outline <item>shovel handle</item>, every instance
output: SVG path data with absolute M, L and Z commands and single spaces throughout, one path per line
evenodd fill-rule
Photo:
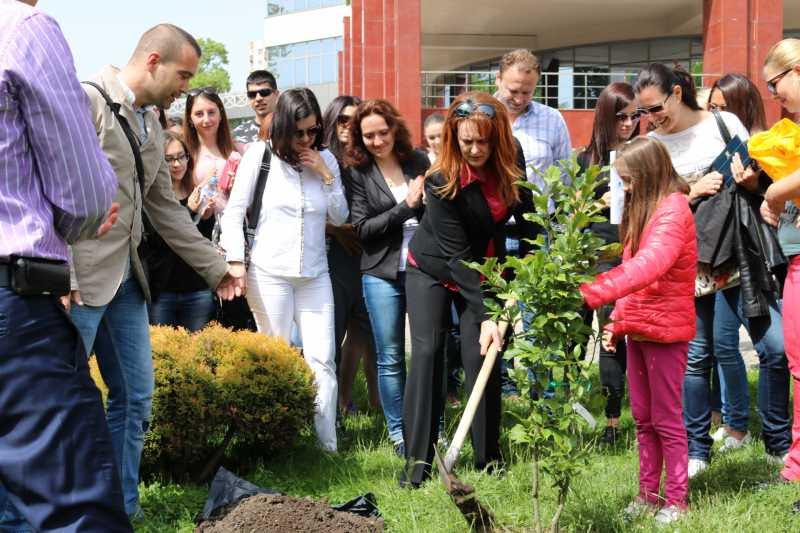
M 489 347 L 469 398 L 450 445 L 445 453 L 444 464 L 447 471 L 451 471 L 459 455 L 479 404 L 483 396 L 485 388 L 492 371 L 496 358 L 502 347 L 508 326 L 505 320 L 498 323 L 499 336 L 501 340 L 500 345 L 493 343 Z M 509 301 L 506 305 L 516 305 L 516 302 Z

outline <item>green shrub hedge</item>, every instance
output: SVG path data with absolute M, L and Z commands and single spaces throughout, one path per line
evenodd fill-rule
M 175 479 L 196 478 L 215 458 L 240 469 L 292 446 L 301 431 L 314 421 L 315 387 L 311 371 L 297 351 L 282 340 L 251 332 L 235 332 L 213 324 L 198 333 L 190 334 L 186 330 L 152 326 L 151 337 L 155 377 L 153 413 L 142 460 L 142 477 L 160 475 Z M 97 367 L 93 362 L 92 372 L 96 382 L 103 388 Z

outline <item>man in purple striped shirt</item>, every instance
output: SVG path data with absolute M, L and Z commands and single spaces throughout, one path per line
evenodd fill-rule
M 90 117 L 88 99 L 77 80 L 71 54 L 57 23 L 32 7 L 37 1 L 0 0 L 0 484 L 0 523 L 5 518 L 12 503 L 36 531 L 132 532 L 123 504 L 121 486 L 100 396 L 89 374 L 86 353 L 79 334 L 57 297 L 68 292 L 68 245 L 80 239 L 103 235 L 113 224 L 117 207 L 109 209 L 117 189 L 117 179 L 100 146 Z M 65 273 L 65 290 L 56 289 Z M 20 282 L 29 281 L 28 291 Z M 14 531 L 25 531 L 21 524 Z

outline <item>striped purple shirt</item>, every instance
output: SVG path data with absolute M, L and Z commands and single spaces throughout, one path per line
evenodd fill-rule
M 52 18 L 17 0 L 0 0 L 0 258 L 16 255 L 68 260 L 68 243 L 93 236 L 109 207 L 117 189 L 117 179 L 101 148 L 91 119 L 89 101 L 78 81 L 70 50 L 58 25 Z

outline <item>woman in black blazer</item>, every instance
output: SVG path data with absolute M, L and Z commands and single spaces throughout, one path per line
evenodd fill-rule
M 525 237 L 533 237 L 536 228 L 521 215 L 534 210 L 530 191 L 515 184 L 526 177 L 520 144 L 513 138 L 507 112 L 502 104 L 488 94 L 473 92 L 460 95 L 449 108 L 443 130 L 442 153 L 425 180 L 426 214 L 410 245 L 406 293 L 412 340 L 411 368 L 405 390 L 404 418 L 407 465 L 400 482 L 405 486 L 417 486 L 429 475 L 443 402 L 442 390 L 444 365 L 441 348 L 447 331 L 450 302 L 454 297 L 460 320 L 461 350 L 467 393 L 472 389 L 489 345 L 500 342 L 497 324 L 488 318 L 483 300 L 489 295 L 482 290 L 480 274 L 463 263 L 505 256 L 506 222 L 513 214 Z M 499 364 L 497 360 L 471 428 L 475 465 L 481 469 L 500 459 L 499 439 L 501 404 Z
M 375 342 L 379 393 L 391 440 L 398 455 L 404 456 L 402 411 L 405 382 L 405 317 L 406 313 L 405 274 L 408 245 L 422 218 L 423 208 L 422 198 L 424 175 L 429 165 L 428 155 L 412 149 L 410 133 L 396 109 L 386 100 L 369 100 L 359 105 L 353 118 L 348 158 L 351 169 L 351 220 L 363 248 L 361 260 L 362 284 Z

